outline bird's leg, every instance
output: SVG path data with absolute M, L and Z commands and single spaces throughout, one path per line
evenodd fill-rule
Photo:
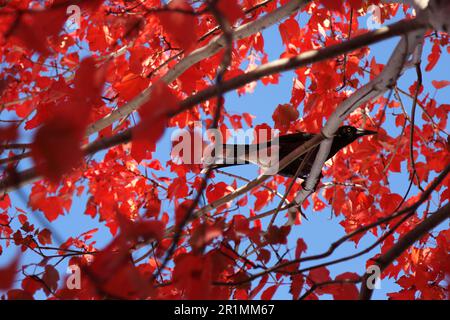
M 321 172 L 313 189 L 314 190 L 310 190 L 306 188 L 306 183 L 307 179 L 304 179 L 302 183 L 301 184 L 302 188 L 307 191 L 313 192 L 316 191 L 317 187 L 321 180 L 323 176 L 322 172 Z

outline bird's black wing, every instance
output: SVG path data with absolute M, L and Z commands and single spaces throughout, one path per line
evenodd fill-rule
M 294 133 L 285 135 L 279 137 L 279 144 L 280 148 L 279 153 L 279 157 L 282 158 L 294 150 L 299 146 L 303 144 L 308 141 L 316 135 L 314 134 L 303 132 Z M 266 143 L 262 143 L 255 145 L 224 144 L 223 149 L 233 150 L 235 156 L 239 153 L 243 152 L 247 154 L 252 146 L 257 148 L 258 151 L 262 148 L 269 148 L 272 144 L 272 140 Z M 247 164 L 251 163 L 248 161 L 244 161 L 244 163 L 239 163 L 235 162 L 227 163 L 219 163 L 209 166 L 213 169 L 223 168 L 238 165 Z
M 280 144 L 285 144 L 283 143 L 290 144 L 295 144 L 298 146 L 308 141 L 313 138 L 316 134 L 309 133 L 303 132 L 296 132 L 298 133 L 294 133 L 285 135 L 279 137 L 279 140 Z

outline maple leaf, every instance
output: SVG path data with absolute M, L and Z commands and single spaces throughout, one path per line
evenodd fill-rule
M 315 283 L 321 283 L 326 282 L 331 280 L 330 275 L 330 273 L 327 268 L 323 267 L 319 267 L 321 268 L 316 268 L 310 271 L 309 274 L 309 279 L 310 279 Z
M 435 41 L 432 48 L 432 52 L 429 54 L 428 59 L 428 63 L 425 68 L 425 70 L 429 72 L 430 71 L 435 67 L 441 55 L 441 50 L 438 41 Z
M 300 258 L 301 254 L 307 251 L 307 246 L 303 239 L 301 238 L 300 237 L 297 241 L 297 243 L 295 253 L 295 258 L 298 259 Z
M 61 176 L 80 164 L 83 159 L 83 152 L 81 149 L 81 144 L 93 105 L 99 99 L 104 81 L 102 74 L 105 70 L 97 70 L 95 66 L 95 62 L 91 57 L 83 60 L 74 78 L 74 89 L 67 98 L 67 102 L 54 110 L 54 114 L 37 131 L 32 147 L 32 155 L 38 171 L 52 181 L 58 181 Z
M 11 289 L 13 290 L 9 290 L 7 294 L 8 296 L 8 300 L 34 300 L 33 296 L 31 294 L 24 290 L 16 289 Z
M 449 85 L 450 85 L 450 81 L 446 80 L 438 81 L 434 80 L 433 79 L 432 84 L 436 89 L 441 89 Z
M 175 211 L 175 220 L 177 225 L 179 225 L 185 218 L 189 208 L 190 208 L 193 202 L 193 200 L 187 200 L 178 205 Z
M 77 124 L 73 122 L 71 118 L 62 115 L 49 121 L 40 128 L 36 134 L 33 144 L 32 152 L 38 171 L 48 178 L 53 181 L 58 181 L 60 177 L 74 167 L 78 166 L 81 162 L 83 155 L 80 144 L 83 137 L 83 133 Z
M 239 0 L 218 0 L 216 4 L 217 8 L 227 19 L 231 25 L 235 24 L 236 21 L 244 16 L 244 12 L 239 4 Z
M 339 300 L 357 300 L 359 295 L 359 291 L 354 283 L 344 283 L 342 284 L 338 284 L 332 285 L 325 289 L 333 295 L 334 299 Z M 355 280 L 359 279 L 358 274 L 347 272 L 336 277 L 335 280 L 341 280 L 345 281 L 350 280 Z
M 342 2 L 341 1 L 331 0 L 320 0 L 320 4 L 321 2 L 324 6 L 326 8 L 330 10 L 338 11 L 340 12 L 344 12 L 344 7 Z
M 39 242 L 43 245 L 51 244 L 52 242 L 51 236 L 51 232 L 47 229 L 43 229 L 43 230 L 39 232 L 38 237 Z
M 17 126 L 13 125 L 9 125 L 9 126 L 0 128 L 0 143 L 4 144 L 6 142 L 14 141 L 17 137 Z
M 264 210 L 275 195 L 270 190 L 285 189 L 291 181 L 277 174 L 265 182 L 266 189 L 256 188 L 222 205 L 198 219 L 189 220 L 165 269 L 159 270 L 174 238 L 165 236 L 168 226 L 177 228 L 191 210 L 195 191 L 205 192 L 205 199 L 198 206 L 203 207 L 239 189 L 237 178 L 230 182 L 219 174 L 201 191 L 200 166 L 152 158 L 167 127 L 186 130 L 190 135 L 203 137 L 195 127 L 206 115 L 205 125 L 210 128 L 217 105 L 216 97 L 201 100 L 186 110 L 179 110 L 178 96 L 186 103 L 216 89 L 217 68 L 223 58 L 222 33 L 206 3 L 186 0 L 162 1 L 152 0 L 124 15 L 122 2 L 107 2 L 107 10 L 99 10 L 102 0 L 76 1 L 82 11 L 79 27 L 68 34 L 62 32 L 68 0 L 36 1 L 9 1 L 1 17 L 2 53 L 1 104 L 6 116 L 0 129 L 6 182 L 23 177 L 19 168 L 29 163 L 12 161 L 22 150 L 13 146 L 23 142 L 37 168 L 29 171 L 49 179 L 35 182 L 28 195 L 28 205 L 51 222 L 70 211 L 73 202 L 87 198 L 87 203 L 81 211 L 109 229 L 113 238 L 103 250 L 96 251 L 96 240 L 105 240 L 99 228 L 75 231 L 80 236 L 64 239 L 58 254 L 83 270 L 81 290 L 58 289 L 59 273 L 47 260 L 29 262 L 38 265 L 45 271 L 27 276 L 11 290 L 11 282 L 20 266 L 0 268 L 0 287 L 5 278 L 5 299 L 31 299 L 41 290 L 50 298 L 75 299 L 274 299 L 282 282 L 295 300 L 314 287 L 307 299 L 317 299 L 325 293 L 335 299 L 357 299 L 357 274 L 345 273 L 333 278 L 337 283 L 323 285 L 337 269 L 313 268 L 309 274 L 297 273 L 308 246 L 302 238 L 290 237 L 290 227 L 269 225 L 254 210 Z M 253 143 L 272 139 L 272 132 L 319 132 L 336 108 L 391 65 L 378 63 L 378 54 L 367 47 L 355 47 L 337 56 L 331 46 L 349 41 L 367 33 L 366 23 L 356 23 L 372 4 L 379 5 L 380 1 L 350 0 L 346 2 L 327 0 L 306 4 L 302 12 L 307 18 L 300 24 L 294 11 L 279 16 L 291 1 L 218 0 L 216 9 L 222 17 L 244 34 L 233 40 L 233 60 L 224 77 L 239 96 L 248 93 L 261 94 L 255 88 L 260 79 L 264 86 L 279 84 L 271 98 L 290 102 L 277 101 L 274 111 L 260 103 L 250 106 L 246 99 L 240 106 L 225 105 L 218 127 L 226 142 L 231 136 L 230 130 L 255 126 Z M 409 136 L 411 124 L 400 103 L 380 94 L 378 99 L 368 101 L 345 119 L 348 125 L 363 128 L 368 121 L 379 128 L 377 138 L 359 139 L 327 162 L 324 172 L 328 183 L 302 203 L 302 208 L 317 211 L 331 207 L 347 235 L 392 214 L 403 199 L 389 184 L 393 172 L 405 177 L 404 166 L 410 162 Z M 444 227 L 443 231 L 424 234 L 418 246 L 404 252 L 383 273 L 399 285 L 401 291 L 387 295 L 394 299 L 448 299 L 446 277 L 449 273 L 448 250 L 450 232 Z M 449 108 L 434 91 L 447 89 L 450 81 L 431 79 L 419 88 L 419 104 L 424 111 L 416 120 L 414 147 L 417 175 L 423 186 L 446 168 L 450 139 L 446 134 Z M 0 255 L 6 246 L 15 245 L 25 252 L 53 243 L 50 229 L 35 228 L 30 213 L 13 206 L 14 198 L 4 194 L 0 197 L 0 232 L 7 245 L 0 245 Z M 428 33 L 424 44 L 426 71 L 436 71 L 440 56 L 450 51 L 446 34 Z M 380 243 L 381 252 L 375 259 L 389 250 L 428 215 L 426 206 L 420 206 L 417 212 Z M 104 153 L 98 153 L 81 168 L 85 154 L 82 145 L 93 141 L 114 141 L 114 146 Z M 413 17 L 405 6 L 380 6 L 380 22 Z M 282 75 L 279 71 L 266 73 L 272 66 L 296 63 L 300 52 L 306 59 L 313 49 L 313 62 Z M 433 200 L 442 206 L 450 197 L 448 176 L 434 191 Z M 154 245 L 151 256 L 134 266 L 135 250 L 150 242 Z M 381 238 L 385 223 L 347 239 L 355 243 L 367 236 Z M 143 97 L 136 126 L 133 117 L 116 118 L 122 107 L 133 109 Z M 107 126 L 89 137 L 85 136 L 86 126 L 100 119 Z M 280 43 L 276 44 L 261 27 L 269 23 L 278 34 Z M 255 269 L 273 262 L 273 267 L 288 262 L 288 266 L 261 274 Z M 249 83 L 240 83 L 246 72 L 266 74 L 258 80 L 250 76 Z M 95 253 L 71 258 L 70 247 Z M 131 144 L 116 145 L 115 137 L 130 139 L 128 128 L 132 131 Z M 418 81 L 400 91 L 415 96 Z M 405 209 L 420 198 L 419 194 L 405 198 Z M 291 201 L 301 186 L 295 182 L 287 200 Z M 397 224 L 401 216 L 386 223 L 388 227 Z M 282 46 L 280 60 L 276 60 L 278 44 Z M 333 56 L 321 57 L 324 47 Z M 293 257 L 277 258 L 289 251 Z M 273 124 L 261 123 L 272 116 Z M 205 48 L 192 55 L 192 51 L 201 46 Z M 161 271 L 164 278 L 153 277 Z
M 227 184 L 223 182 L 218 182 L 220 183 L 212 184 L 208 185 L 207 189 L 206 190 L 206 195 L 209 202 L 213 202 L 234 191 L 233 187 L 232 187 Z
M 37 291 L 41 289 L 44 289 L 44 284 L 37 279 L 34 278 L 30 276 L 26 276 L 22 281 L 22 289 L 30 295 L 34 295 L 36 292 Z
M 174 179 L 172 184 L 169 186 L 168 191 L 168 198 L 171 199 L 177 198 L 178 199 L 186 197 L 188 194 L 189 189 L 186 182 L 186 178 L 184 177 L 180 177 L 175 179 Z
M 259 283 L 250 293 L 248 297 L 248 299 L 252 299 L 263 289 L 266 284 L 268 280 L 269 277 L 266 273 L 261 279 Z
M 175 43 L 188 53 L 195 48 L 197 41 L 196 31 L 197 19 L 195 15 L 187 13 L 186 12 L 194 12 L 194 10 L 186 0 L 173 0 L 167 5 L 168 12 L 159 13 L 159 19 L 164 30 Z M 178 12 L 174 10 L 180 10 L 185 12 Z
M 381 199 L 380 204 L 381 207 L 384 211 L 386 215 L 391 214 L 397 207 L 401 202 L 402 201 L 402 197 L 400 195 L 396 194 L 384 194 Z
M 256 198 L 256 200 L 254 204 L 254 210 L 257 211 L 261 210 L 267 203 L 269 201 L 273 198 L 273 194 L 267 190 L 265 189 L 253 193 L 253 194 Z
M 125 237 L 134 241 L 139 241 L 144 242 L 153 239 L 159 241 L 163 238 L 164 234 L 165 226 L 163 222 L 154 220 L 150 221 L 139 221 L 133 222 L 127 221 L 122 220 L 121 226 L 123 230 L 123 234 Z
M 49 47 L 46 40 L 51 36 L 55 36 L 61 29 L 64 23 L 67 18 L 66 13 L 66 7 L 55 5 L 53 7 L 40 11 L 32 11 L 23 13 L 18 22 L 16 27 L 13 27 L 11 35 L 20 40 L 22 44 L 28 47 L 29 49 L 38 51 L 43 54 L 46 55 L 50 53 Z
M 140 107 L 138 111 L 141 118 L 140 123 L 134 128 L 132 134 L 133 138 L 131 154 L 134 159 L 139 163 L 146 158 L 147 152 L 154 150 L 155 144 L 162 135 L 167 125 L 170 113 L 174 112 L 178 108 L 179 100 L 169 87 L 164 82 L 159 82 L 154 85 L 149 101 Z
M 292 122 L 298 119 L 299 115 L 299 114 L 298 110 L 291 105 L 289 104 L 281 104 L 279 105 L 278 105 L 273 114 L 272 119 L 274 120 L 275 124 L 275 128 L 277 128 L 281 130 L 287 130 Z
M 13 284 L 17 274 L 20 257 L 20 256 L 17 255 L 6 267 L 0 268 L 0 290 L 6 290 L 10 289 Z
M 286 244 L 287 242 L 287 236 L 290 232 L 291 231 L 291 227 L 290 226 L 286 226 L 278 227 L 273 225 L 268 229 L 266 237 L 268 243 L 271 244 Z
M 261 300 L 271 300 L 277 289 L 278 289 L 279 285 L 274 285 L 272 286 L 271 286 L 264 291 L 261 296 Z
M 253 120 L 255 117 L 255 116 L 248 113 L 244 112 L 242 115 L 246 123 L 249 127 L 253 127 Z
M 187 299 L 205 299 L 210 298 L 210 292 L 212 291 L 211 276 L 211 261 L 206 257 L 193 254 L 183 254 L 175 257 L 175 267 L 173 273 L 173 280 L 178 288 L 184 291 Z
M 119 81 L 114 83 L 113 87 L 116 92 L 118 92 L 120 99 L 125 100 L 123 101 L 128 101 L 133 98 L 138 94 L 143 91 L 148 87 L 149 81 L 147 78 L 141 76 L 131 72 L 124 75 Z
M 46 285 L 44 288 L 45 292 L 46 290 L 47 295 L 50 294 L 50 290 L 54 291 L 58 288 L 59 274 L 58 272 L 53 265 L 47 265 L 46 264 L 44 273 L 42 279 Z

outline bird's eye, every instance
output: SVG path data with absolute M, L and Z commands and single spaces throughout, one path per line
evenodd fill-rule
M 351 133 L 352 129 L 351 131 L 351 128 L 346 128 L 346 133 Z

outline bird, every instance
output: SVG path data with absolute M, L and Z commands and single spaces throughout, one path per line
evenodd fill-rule
M 267 163 L 261 163 L 261 151 L 269 151 L 264 149 L 272 148 L 272 144 L 277 145 L 278 150 L 278 159 L 281 160 L 297 148 L 313 138 L 318 134 L 303 132 L 297 132 L 284 135 L 278 137 L 278 142 L 272 140 L 268 142 L 256 144 L 222 144 L 222 152 L 215 152 L 222 156 L 215 156 L 214 152 L 211 154 L 213 159 L 209 159 L 208 166 L 211 170 L 245 164 L 255 164 L 263 168 L 268 168 Z M 361 137 L 378 133 L 370 130 L 359 129 L 353 126 L 345 125 L 338 128 L 333 140 L 327 160 L 331 158 L 342 149 L 356 140 Z M 277 172 L 277 174 L 286 177 L 297 177 L 305 180 L 310 172 L 319 148 L 316 146 L 309 155 L 307 152 L 296 159 L 284 168 Z M 306 156 L 306 163 L 302 164 Z M 296 176 L 298 170 L 300 166 L 302 167 Z

